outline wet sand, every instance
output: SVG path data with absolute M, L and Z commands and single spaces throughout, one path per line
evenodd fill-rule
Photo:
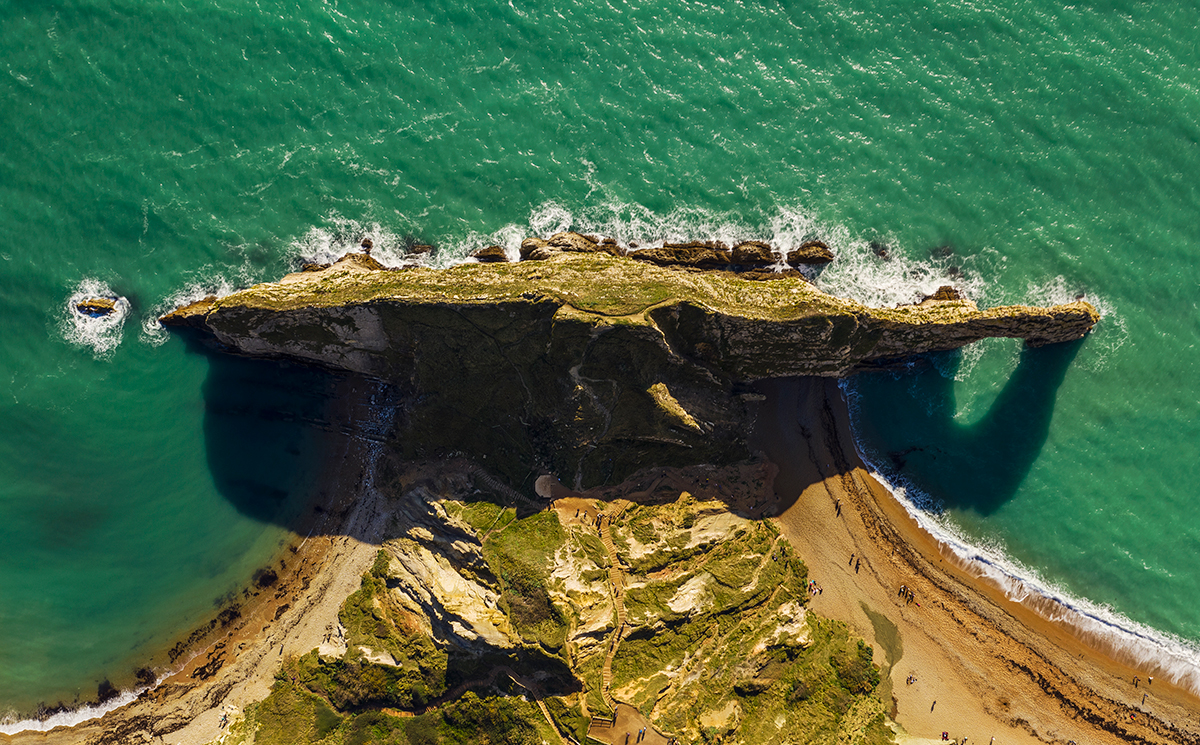
M 1027 606 L 1008 600 L 999 588 L 977 576 L 920 527 L 886 489 L 868 473 L 853 447 L 845 403 L 835 380 L 793 379 L 770 381 L 759 386 L 768 399 L 761 405 L 754 443 L 780 468 L 774 485 L 779 508 L 778 525 L 809 566 L 809 576 L 825 589 L 810 606 L 819 614 L 846 621 L 875 646 L 877 663 L 891 664 L 880 692 L 908 741 L 940 742 L 942 733 L 980 745 L 1045 742 L 1108 743 L 1200 743 L 1200 699 L 1159 679 L 1148 689 L 1145 670 L 1134 669 L 1077 639 L 1068 627 L 1048 620 Z M 913 603 L 898 593 L 903 585 L 913 590 Z M 1134 689 L 1133 676 L 1141 676 L 1142 687 Z

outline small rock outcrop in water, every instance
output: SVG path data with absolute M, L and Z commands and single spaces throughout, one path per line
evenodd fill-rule
M 86 299 L 75 304 L 75 310 L 82 315 L 94 318 L 100 318 L 108 316 L 116 311 L 117 304 L 117 300 L 113 298 L 100 297 Z
M 605 253 L 615 256 L 625 255 L 613 239 L 608 239 L 601 241 L 594 237 L 568 231 L 553 234 L 548 240 L 531 237 L 524 240 L 521 245 L 521 258 L 531 260 L 543 260 L 559 253 Z
M 476 251 L 470 255 L 480 262 L 505 262 L 509 260 L 503 247 L 496 245 L 492 245 Z
M 775 265 L 778 261 L 778 257 L 769 244 L 758 241 L 744 241 L 734 246 L 732 250 L 731 263 L 739 266 L 760 268 Z
M 1035 346 L 1081 338 L 1099 320 L 1095 308 L 1083 301 L 1047 308 L 1016 306 L 980 310 L 968 301 L 943 301 L 896 308 L 874 308 L 824 294 L 798 277 L 755 283 L 730 272 L 682 271 L 643 260 L 610 256 L 599 244 L 577 234 L 560 234 L 548 241 L 528 239 L 522 253 L 546 252 L 542 261 L 464 264 L 441 270 L 421 268 L 385 272 L 372 258 L 352 253 L 325 270 L 298 273 L 221 298 L 207 298 L 162 317 L 163 325 L 191 328 L 219 342 L 224 350 L 251 356 L 288 358 L 390 381 L 406 400 L 402 449 L 411 457 L 456 450 L 494 454 L 488 465 L 516 484 L 529 478 L 531 464 L 585 484 L 608 483 L 648 465 L 733 462 L 749 456 L 747 403 L 736 393 L 755 380 L 789 376 L 845 376 L 871 365 L 926 352 L 950 350 L 987 337 L 1018 337 Z M 673 399 L 684 414 L 668 415 L 655 399 Z M 721 251 L 707 246 L 676 247 L 668 251 Z
M 811 240 L 803 243 L 796 249 L 788 252 L 787 261 L 791 266 L 808 265 L 817 265 L 829 263 L 835 258 L 830 248 L 824 242 L 817 240 Z

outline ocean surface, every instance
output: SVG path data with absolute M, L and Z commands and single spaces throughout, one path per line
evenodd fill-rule
M 764 238 L 783 248 L 817 234 L 839 255 L 815 280 L 826 290 L 878 305 L 913 301 L 944 283 L 959 286 L 981 305 L 1090 299 L 1105 315 L 1090 338 L 1066 348 L 1023 351 L 1018 341 L 992 341 L 903 370 L 862 376 L 847 384 L 862 452 L 964 550 L 1084 609 L 1117 637 L 1131 634 L 1185 677 L 1200 648 L 1200 55 L 1197 3 L 912 2 L 435 2 L 174 0 L 44 2 L 0 2 L 0 712 L 17 720 L 39 706 L 93 700 L 102 680 L 119 681 L 233 593 L 279 549 L 288 515 L 309 488 L 329 382 L 313 371 L 212 358 L 158 328 L 154 317 L 186 299 L 280 277 L 303 259 L 330 259 L 370 235 L 387 263 L 412 239 L 436 244 L 435 263 L 460 262 L 472 249 L 572 227 L 645 243 L 683 238 Z M 123 297 L 116 319 L 84 321 L 67 311 L 72 299 L 97 292 Z

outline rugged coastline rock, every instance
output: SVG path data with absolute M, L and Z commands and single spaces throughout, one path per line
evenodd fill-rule
M 771 266 L 778 263 L 778 257 L 769 244 L 759 241 L 744 241 L 732 247 L 731 262 L 736 265 L 761 268 Z
M 470 255 L 478 261 L 483 263 L 492 262 L 508 262 L 507 254 L 501 245 L 492 245 L 479 250 Z
M 94 318 L 99 318 L 108 316 L 116 311 L 117 304 L 117 300 L 113 298 L 103 297 L 94 297 L 80 301 L 75 304 L 75 310 L 82 315 Z
M 819 265 L 831 262 L 834 258 L 832 251 L 825 243 L 819 240 L 810 240 L 803 243 L 796 249 L 787 253 L 787 261 L 791 266 L 808 265 Z
M 740 396 L 755 380 L 786 376 L 845 376 L 861 368 L 925 352 L 948 350 L 988 337 L 1020 337 L 1033 346 L 1081 338 L 1099 318 L 1086 301 L 1047 308 L 1016 306 L 980 310 L 967 300 L 954 300 L 897 308 L 873 308 L 824 294 L 797 277 L 757 283 L 726 273 L 680 271 L 607 254 L 600 245 L 577 234 L 560 234 L 548 241 L 526 240 L 531 252 L 550 251 L 544 261 L 461 265 L 441 270 L 418 268 L 381 272 L 371 258 L 353 253 L 325 270 L 298 273 L 221 298 L 207 298 L 162 317 L 163 325 L 191 328 L 230 351 L 251 356 L 290 359 L 379 378 L 397 387 L 403 400 L 400 448 L 411 457 L 460 450 L 499 454 L 489 465 L 514 485 L 532 481 L 538 468 L 587 485 L 610 483 L 646 466 L 735 462 L 746 457 L 747 406 Z M 655 402 L 665 390 L 687 416 L 669 412 Z
M 659 266 L 680 266 L 710 269 L 728 269 L 733 260 L 728 249 L 722 245 L 707 243 L 693 243 L 689 244 L 666 244 L 660 248 L 641 249 L 630 254 L 631 259 L 655 264 Z

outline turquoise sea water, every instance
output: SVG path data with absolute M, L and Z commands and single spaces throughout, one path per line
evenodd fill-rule
M 764 237 L 784 247 L 817 232 L 840 256 L 817 280 L 824 288 L 874 303 L 908 302 L 946 282 L 962 286 L 982 305 L 1071 299 L 1083 292 L 1106 312 L 1095 334 L 1073 349 L 1023 357 L 1018 344 L 997 341 L 908 374 L 867 376 L 851 384 L 863 446 L 923 498 L 942 505 L 953 529 L 1055 588 L 1185 644 L 1200 644 L 1200 520 L 1195 486 L 1200 455 L 1200 185 L 1200 52 L 1195 4 L 998 2 L 651 3 L 273 2 L 0 2 L 0 488 L 0 714 L 92 697 L 100 680 L 125 676 L 144 654 L 185 629 L 270 556 L 282 537 L 278 516 L 303 488 L 310 422 L 319 418 L 322 381 L 304 372 L 216 362 L 155 328 L 155 314 L 186 298 L 280 276 L 299 259 L 330 257 L 370 233 L 383 260 L 394 260 L 406 235 L 437 243 L 443 264 L 481 246 L 573 226 L 642 242 L 693 237 Z M 130 301 L 121 324 L 73 324 L 65 308 L 74 294 L 109 289 Z M 245 435 L 244 462 L 221 456 L 225 432 Z M 1021 417 L 993 415 L 994 401 L 1014 403 Z M 890 259 L 877 258 L 868 241 L 888 243 Z M 236 496 L 249 487 L 261 509 Z

